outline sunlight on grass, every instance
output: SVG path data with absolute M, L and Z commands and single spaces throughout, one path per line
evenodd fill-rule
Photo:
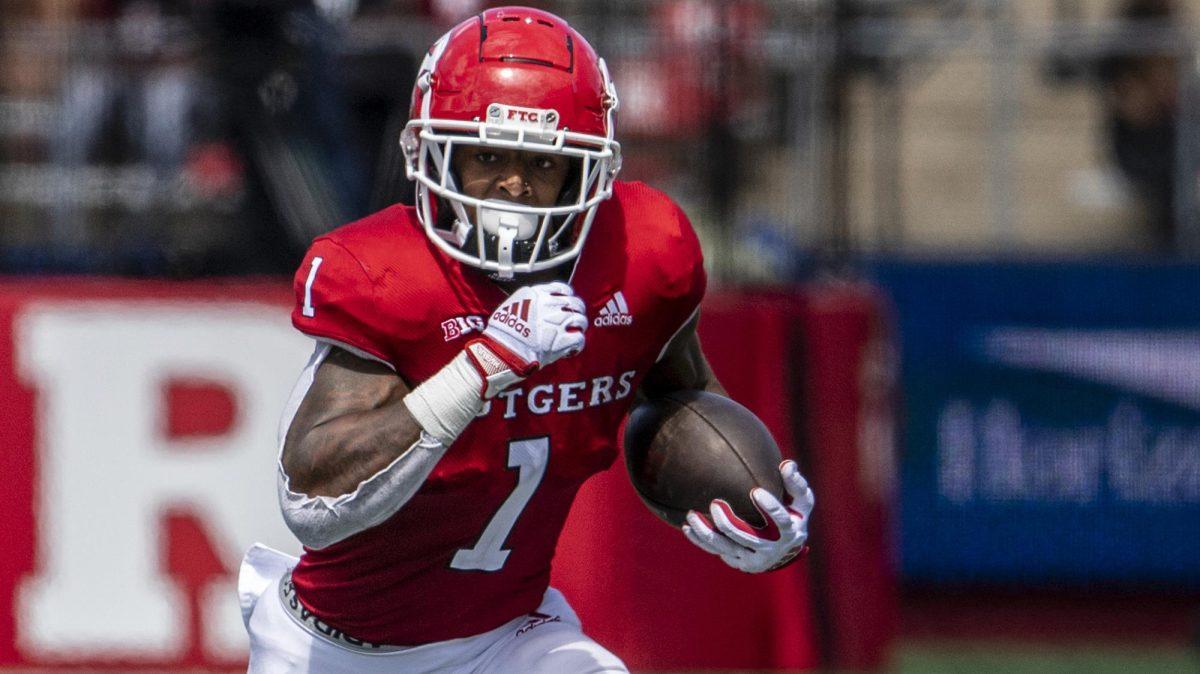
M 1196 674 L 1200 669 L 1200 656 L 1184 648 L 1164 646 L 1116 646 L 1094 645 L 1061 646 L 983 643 L 933 643 L 903 644 L 897 651 L 897 667 L 893 670 L 901 674 L 1168 674 Z

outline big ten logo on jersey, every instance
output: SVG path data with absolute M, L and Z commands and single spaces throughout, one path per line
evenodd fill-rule
M 537 415 L 577 412 L 627 398 L 632 392 L 636 370 L 629 370 L 615 377 L 607 375 L 595 377 L 587 380 L 541 384 L 528 389 L 514 387 L 500 393 L 495 399 L 486 401 L 477 417 L 485 417 L 492 413 L 493 408 L 501 408 L 504 420 L 512 419 L 524 411 Z
M 446 320 L 441 323 L 441 327 L 443 331 L 444 340 L 448 342 L 472 332 L 481 331 L 485 328 L 485 321 L 484 316 L 468 315 L 466 316 L 457 316 Z

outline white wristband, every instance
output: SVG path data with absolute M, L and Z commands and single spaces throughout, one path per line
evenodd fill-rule
M 402 400 L 423 430 L 448 448 L 482 409 L 484 402 L 481 396 L 484 380 L 464 350 L 440 370 L 414 389 Z

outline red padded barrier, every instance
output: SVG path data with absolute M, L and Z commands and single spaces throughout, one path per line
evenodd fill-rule
M 895 596 L 888 544 L 891 406 L 887 335 L 880 302 L 872 291 L 850 285 L 775 292 L 714 293 L 705 303 L 700 335 L 718 376 L 732 395 L 757 413 L 774 433 L 785 453 L 799 458 L 817 493 L 810 557 L 783 570 L 765 575 L 743 575 L 691 546 L 682 536 L 653 517 L 632 492 L 621 463 L 591 480 L 580 494 L 559 547 L 554 579 L 580 613 L 587 631 L 639 670 L 839 668 L 865 670 L 884 665 L 895 626 Z M 39 565 L 36 496 L 40 491 L 38 395 L 14 368 L 14 315 L 34 302 L 120 301 L 156 305 L 181 301 L 216 305 L 251 301 L 286 313 L 289 290 L 278 283 L 186 284 L 40 279 L 0 281 L 0 400 L 6 416 L 0 427 L 0 464 L 8 479 L 0 501 L 5 513 L 5 545 L 0 555 L 0 667 L 49 664 L 30 661 L 16 643 L 15 587 Z M 191 552 L 204 548 L 206 523 L 166 513 L 159 519 L 165 533 L 163 566 L 189 599 L 188 615 L 200 621 L 195 590 L 214 575 L 232 572 L 238 560 Z M 236 401 L 204 388 L 175 391 L 201 419 L 181 413 L 168 426 L 187 436 L 222 432 L 237 416 Z M 187 643 L 171 661 L 153 658 L 90 662 L 86 652 L 53 662 L 54 667 L 82 666 L 97 670 L 126 671 L 155 667 L 239 668 L 227 660 L 215 660 L 197 643 Z M 198 641 L 203 630 L 192 628 L 187 639 Z M 229 489 L 239 489 L 237 475 L 230 475 Z
M 560 543 L 553 582 L 572 600 L 589 634 L 619 654 L 634 669 L 802 669 L 823 666 L 861 670 L 885 667 L 896 622 L 896 600 L 887 526 L 891 415 L 888 346 L 879 298 L 867 288 L 840 285 L 785 292 L 719 293 L 705 301 L 700 328 L 702 344 L 717 375 L 730 394 L 755 412 L 775 435 L 784 454 L 799 458 L 817 493 L 811 557 L 776 573 L 743 575 L 691 546 L 682 536 L 653 517 L 633 493 L 621 462 L 584 485 Z

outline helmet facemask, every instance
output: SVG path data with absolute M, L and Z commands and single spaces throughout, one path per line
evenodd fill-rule
M 530 273 L 548 269 L 574 259 L 580 252 L 599 204 L 611 195 L 612 183 L 619 168 L 619 146 L 614 140 L 559 130 L 530 129 L 527 125 L 505 125 L 494 122 L 463 122 L 448 120 L 412 120 L 406 127 L 402 141 L 406 153 L 408 177 L 417 181 L 417 215 L 435 243 L 454 258 L 493 273 L 499 278 L 511 279 L 515 273 Z M 451 167 L 455 154 L 473 146 L 565 156 L 572 166 L 555 205 L 541 207 L 494 199 L 477 199 L 462 193 L 456 176 Z M 494 103 L 488 110 L 501 114 L 510 108 Z M 529 112 L 544 118 L 554 116 L 554 110 Z
M 433 199 L 434 229 L 442 239 L 450 241 L 460 249 L 479 255 L 479 236 L 483 239 L 483 259 L 499 261 L 502 267 L 508 261 L 514 269 L 537 260 L 553 260 L 569 250 L 580 237 L 580 225 L 583 221 L 577 214 L 551 215 L 549 225 L 544 234 L 540 232 L 544 219 L 530 213 L 510 213 L 503 210 L 508 201 L 484 200 L 489 205 L 469 208 L 441 197 Z M 564 184 L 555 202 L 556 206 L 570 206 L 580 202 L 582 160 L 572 159 Z M 452 169 L 449 184 L 460 185 L 458 173 Z M 503 279 L 499 272 L 493 272 L 494 277 Z

